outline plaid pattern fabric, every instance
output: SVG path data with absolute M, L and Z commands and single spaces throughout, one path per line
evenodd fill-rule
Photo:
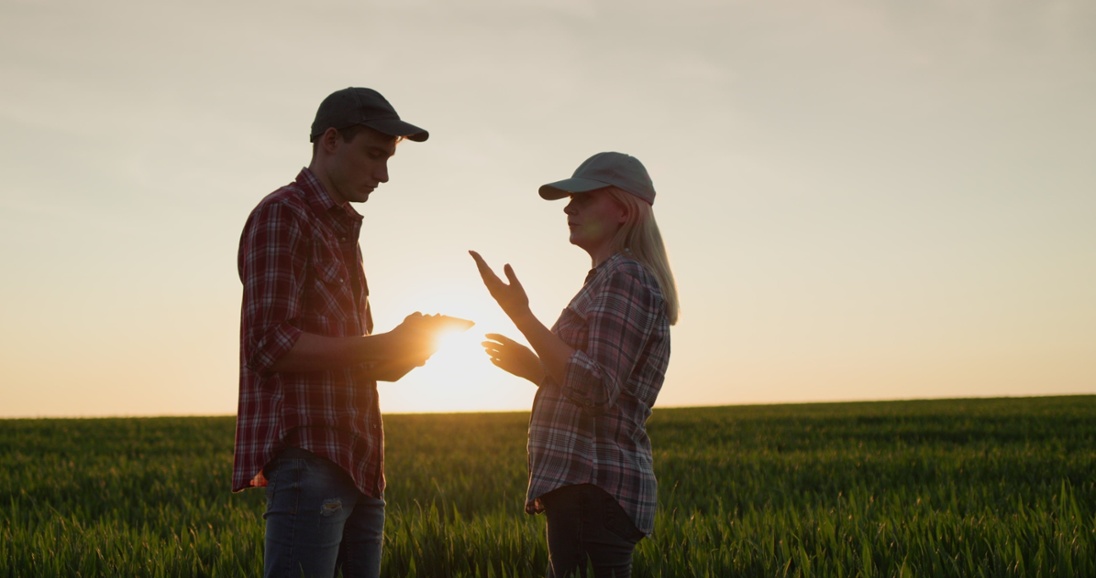
M 656 484 L 651 447 L 645 426 L 661 387 L 670 356 L 670 333 L 664 298 L 655 278 L 626 252 L 616 254 L 589 273 L 581 291 L 570 301 L 551 331 L 576 350 L 567 363 L 566 381 L 560 384 L 547 377 L 536 393 L 530 421 L 528 445 L 529 481 L 525 510 L 530 514 L 544 511 L 538 497 L 562 486 L 590 483 L 613 495 L 641 531 L 648 535 L 653 529 L 656 504 Z
M 253 478 L 284 447 L 300 447 L 328 459 L 346 470 L 364 494 L 378 498 L 383 491 L 383 430 L 375 382 L 363 373 L 364 366 L 309 372 L 271 372 L 270 367 L 292 348 L 301 332 L 330 336 L 362 336 L 373 331 L 367 287 L 358 240 L 363 218 L 347 204 L 335 204 L 308 168 L 301 171 L 294 182 L 266 196 L 250 214 L 242 233 L 237 262 L 243 287 L 241 322 L 240 383 L 232 487 L 235 492 L 249 487 Z

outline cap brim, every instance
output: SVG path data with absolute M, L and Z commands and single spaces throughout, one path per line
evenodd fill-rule
M 572 194 L 589 192 L 600 189 L 612 186 L 606 183 L 589 179 L 581 178 L 571 178 L 543 185 L 539 189 L 539 193 L 542 198 L 548 200 L 556 200 L 564 198 Z
M 403 137 L 416 142 L 422 142 L 428 140 L 429 134 L 426 130 L 401 120 L 397 119 L 384 119 L 382 120 L 373 120 L 362 124 L 387 135 L 397 137 Z

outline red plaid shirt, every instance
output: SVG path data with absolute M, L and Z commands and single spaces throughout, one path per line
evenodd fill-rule
M 294 182 L 266 196 L 251 213 L 241 234 L 237 266 L 243 286 L 241 322 L 240 383 L 232 490 L 244 490 L 276 453 L 286 447 L 300 447 L 328 459 L 345 469 L 363 493 L 378 498 L 383 491 L 383 431 L 375 381 L 363 374 L 363 366 L 308 372 L 273 372 L 269 368 L 292 348 L 301 332 L 330 336 L 362 336 L 373 331 L 367 288 L 358 241 L 362 218 L 349 204 L 335 204 L 313 173 L 305 168 Z
M 613 495 L 641 531 L 648 534 L 653 530 L 656 505 L 656 483 L 651 446 L 645 427 L 661 387 L 670 356 L 670 334 L 665 302 L 657 282 L 644 266 L 625 253 L 617 253 L 589 273 L 583 287 L 564 310 L 551 331 L 576 350 L 567 363 L 567 372 L 563 385 L 547 377 L 536 393 L 530 421 L 528 445 L 529 482 L 525 509 L 530 514 L 544 511 L 538 497 L 562 486 L 592 483 Z

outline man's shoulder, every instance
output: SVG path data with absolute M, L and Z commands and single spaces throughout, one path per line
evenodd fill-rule
M 298 208 L 307 209 L 308 204 L 306 196 L 306 192 L 297 182 L 292 182 L 283 186 L 268 194 L 260 200 L 255 209 L 265 208 L 272 205 L 283 206 L 290 208 Z
M 308 193 L 298 183 L 294 182 L 281 187 L 262 198 L 251 211 L 249 221 L 276 219 L 296 219 L 306 221 L 313 219 L 312 210 L 307 197 Z

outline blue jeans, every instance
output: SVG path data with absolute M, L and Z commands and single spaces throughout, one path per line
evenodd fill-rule
M 549 556 L 548 578 L 585 577 L 588 562 L 593 566 L 595 578 L 630 578 L 634 547 L 644 535 L 634 524 L 629 516 L 611 495 L 594 485 L 583 484 L 562 487 L 540 497 L 547 519 L 547 536 Z
M 279 454 L 264 471 L 268 481 L 266 492 L 267 509 L 263 517 L 266 521 L 264 577 L 334 577 L 340 568 L 345 578 L 378 577 L 380 572 L 385 503 L 383 499 L 371 498 L 359 491 L 348 474 L 341 468 L 328 460 L 301 449 L 291 448 Z

